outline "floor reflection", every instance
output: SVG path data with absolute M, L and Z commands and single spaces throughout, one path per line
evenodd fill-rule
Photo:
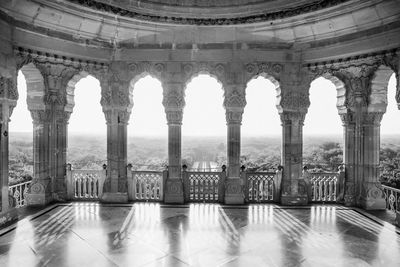
M 274 205 L 224 206 L 216 204 L 194 204 L 178 206 L 171 206 L 154 203 L 137 203 L 129 205 L 103 205 L 96 203 L 74 203 L 66 205 L 60 205 L 36 218 L 19 222 L 15 229 L 0 236 L 0 266 L 179 266 L 341 266 L 358 265 L 367 266 L 400 265 L 400 238 L 393 226 L 381 225 L 358 211 L 340 206 L 318 206 L 291 208 Z

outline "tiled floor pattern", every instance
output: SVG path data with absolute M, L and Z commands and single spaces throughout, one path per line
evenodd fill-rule
M 400 266 L 400 235 L 396 233 L 394 226 L 382 225 L 354 210 L 339 206 L 315 206 L 299 208 L 288 208 L 272 205 L 254 205 L 239 207 L 228 207 L 215 204 L 195 204 L 184 206 L 168 206 L 156 204 L 140 203 L 129 205 L 101 205 L 93 203 L 74 203 L 67 205 L 60 205 L 48 212 L 33 219 L 25 219 L 19 222 L 16 228 L 0 236 L 0 266 L 17 266 L 21 267 L 34 266 L 154 266 L 267 266 Z

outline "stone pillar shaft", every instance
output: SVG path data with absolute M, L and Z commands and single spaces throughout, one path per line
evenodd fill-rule
M 128 202 L 127 187 L 127 122 L 129 119 L 130 113 L 125 110 L 120 110 L 116 108 L 110 108 L 105 111 L 107 123 L 107 164 L 108 162 L 107 178 L 104 185 L 102 201 L 107 202 Z
M 284 168 L 283 173 L 281 203 L 285 205 L 298 205 L 307 204 L 307 192 L 303 190 L 299 190 L 299 181 L 302 176 L 302 162 L 303 140 L 302 132 L 303 130 L 303 123 L 305 114 L 301 112 L 281 112 L 282 130 L 282 164 Z
M 241 137 L 241 123 L 243 111 L 243 107 L 231 107 L 226 105 L 227 135 L 227 161 L 228 165 L 227 176 L 225 184 L 225 196 L 224 202 L 227 204 L 244 204 L 243 181 L 240 177 L 240 159 Z

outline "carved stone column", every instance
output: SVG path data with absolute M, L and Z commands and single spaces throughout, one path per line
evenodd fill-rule
M 343 132 L 344 148 L 343 161 L 345 169 L 345 176 L 344 199 L 344 204 L 348 206 L 354 206 L 356 193 L 355 191 L 356 177 L 358 177 L 358 173 L 360 168 L 357 163 L 360 153 L 360 136 L 361 138 L 360 128 L 356 126 L 356 114 L 349 111 L 348 113 L 340 115 L 343 125 Z
M 127 184 L 127 127 L 131 109 L 133 105 L 130 100 L 129 95 L 129 75 L 127 72 L 128 66 L 122 62 L 113 62 L 108 75 L 101 80 L 102 94 L 101 102 L 107 123 L 107 177 L 104 184 L 103 193 L 101 200 L 105 202 L 123 203 L 128 201 Z
M 0 227 L 10 223 L 11 223 L 17 219 L 18 215 L 15 209 L 15 202 L 12 196 L 9 196 L 9 157 L 9 119 L 16 104 L 16 97 L 17 99 L 15 84 L 12 78 L 0 77 L 0 184 L 1 188 L 0 195 Z
M 185 106 L 183 95 L 183 83 L 170 83 L 165 83 L 165 90 L 163 102 L 165 109 L 168 126 L 168 177 L 166 183 L 165 195 L 164 199 L 165 203 L 184 203 L 184 198 L 183 185 L 181 169 L 182 162 L 181 155 L 181 146 L 182 141 L 181 130 L 183 112 L 184 104 Z
M 303 166 L 302 167 L 303 139 L 303 125 L 306 113 L 298 111 L 283 111 L 280 115 L 282 126 L 282 158 L 283 174 L 281 196 L 281 203 L 284 205 L 302 205 L 308 203 L 307 195 L 307 191 L 301 183 L 302 172 Z
M 369 112 L 364 114 L 362 123 L 363 141 L 362 151 L 363 159 L 363 168 L 360 199 L 360 205 L 365 209 L 382 210 L 386 209 L 386 204 L 383 191 L 380 187 L 379 176 L 379 168 L 380 138 L 380 124 L 383 114 L 382 112 Z
M 52 201 L 52 181 L 50 172 L 51 166 L 51 148 L 50 144 L 51 132 L 51 119 L 52 115 L 50 110 L 31 110 L 31 114 L 33 121 L 33 160 L 34 164 L 33 169 L 33 174 L 34 178 L 29 192 L 26 197 L 28 205 L 45 205 L 51 201 Z
M 227 133 L 227 162 L 228 166 L 227 171 L 227 178 L 225 184 L 225 197 L 224 202 L 227 204 L 244 204 L 243 182 L 240 178 L 240 167 L 241 131 L 242 116 L 246 103 L 244 95 L 244 85 L 240 86 L 233 86 L 229 88 L 225 88 L 227 91 L 225 98 L 224 104 L 226 111 Z
M 27 199 L 28 205 L 45 205 L 51 201 L 65 201 L 67 198 L 67 192 L 65 178 L 66 157 L 67 143 L 67 126 L 70 115 L 70 111 L 66 111 L 67 100 L 66 99 L 66 88 L 68 83 L 77 72 L 75 68 L 61 64 L 55 64 L 47 62 L 35 64 L 43 77 L 45 94 L 40 104 L 34 105 L 28 105 L 33 121 L 33 133 L 34 175 L 34 179 L 27 195 Z
M 105 111 L 103 107 L 107 123 L 107 177 L 104 185 L 102 201 L 120 203 L 128 201 L 127 186 L 127 127 L 130 115 L 130 113 L 126 110 L 121 110 L 117 108 L 110 108 Z

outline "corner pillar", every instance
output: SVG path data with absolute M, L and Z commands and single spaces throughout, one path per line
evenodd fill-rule
M 12 111 L 15 106 L 17 101 L 13 99 L 8 99 L 7 92 L 9 86 L 13 86 L 12 79 L 8 79 L 0 76 L 0 183 L 1 187 L 0 196 L 0 228 L 4 226 L 12 223 L 19 218 L 15 208 L 16 204 L 13 196 L 9 195 L 9 119 L 11 115 Z
M 383 190 L 380 186 L 379 177 L 379 169 L 380 137 L 380 123 L 384 112 L 369 112 L 363 115 L 364 119 L 362 128 L 363 134 L 363 171 L 360 198 L 360 206 L 368 210 L 382 210 L 386 209 L 386 203 Z

